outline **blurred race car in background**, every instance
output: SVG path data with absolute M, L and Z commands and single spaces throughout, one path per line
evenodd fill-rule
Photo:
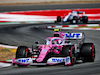
M 54 37 L 48 37 L 44 40 L 46 41 L 44 45 L 39 45 L 38 41 L 37 43 L 36 41 L 37 45 L 34 47 L 36 48 L 32 47 L 32 49 L 25 46 L 20 46 L 17 48 L 16 57 L 15 59 L 14 57 L 12 63 L 15 64 L 19 65 L 17 66 L 19 67 L 31 65 L 39 65 L 37 66 L 46 65 L 53 65 L 57 64 L 72 65 L 76 63 L 78 59 L 79 60 L 82 60 L 84 62 L 88 62 L 86 61 L 93 62 L 94 62 L 95 56 L 95 47 L 93 43 L 84 43 L 85 39 L 85 37 L 84 33 L 64 33 L 60 31 L 57 31 L 57 29 L 55 29 L 56 31 L 53 36 Z
M 57 16 L 57 18 L 56 23 L 63 22 L 63 23 L 66 22 L 70 22 L 72 24 L 76 24 L 81 22 L 86 23 L 88 23 L 88 17 L 86 16 L 84 11 L 71 11 L 73 12 L 69 12 L 68 15 L 64 15 L 63 17 L 59 16 Z M 79 14 L 83 14 L 82 15 L 80 18 Z

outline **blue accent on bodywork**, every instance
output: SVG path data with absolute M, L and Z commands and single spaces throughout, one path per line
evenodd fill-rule
M 22 63 L 23 62 L 24 63 L 29 61 L 29 59 L 17 59 L 19 60 L 17 61 Z
M 68 37 L 71 38 L 69 37 L 74 38 L 76 36 L 78 39 L 80 35 L 80 33 L 76 33 L 78 34 L 65 34 L 67 38 Z
M 57 58 L 53 58 L 52 61 L 55 62 L 64 62 L 65 60 L 65 58 L 61 59 Z

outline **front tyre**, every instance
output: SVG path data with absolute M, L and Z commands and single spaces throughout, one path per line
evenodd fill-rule
M 21 58 L 25 58 L 29 57 L 30 54 L 29 49 L 28 47 L 24 46 L 20 46 L 17 48 L 16 55 L 16 59 Z M 23 65 L 17 64 L 19 68 L 20 67 L 27 67 L 27 65 Z
M 76 62 L 75 55 L 75 50 L 74 46 L 68 45 L 67 46 L 63 46 L 62 50 L 61 55 L 63 55 L 67 57 L 68 56 L 70 56 L 71 64 L 72 65 Z

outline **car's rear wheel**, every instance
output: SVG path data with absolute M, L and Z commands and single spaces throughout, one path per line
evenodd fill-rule
M 67 57 L 68 56 L 70 56 L 71 64 L 72 65 L 76 62 L 75 55 L 75 50 L 74 46 L 69 45 L 67 46 L 63 46 L 61 53 L 61 55 L 63 55 Z
M 57 18 L 57 22 L 61 22 L 61 17 L 59 15 Z
M 17 48 L 16 55 L 16 59 L 21 58 L 25 58 L 29 57 L 30 54 L 29 49 L 28 47 L 24 46 L 20 46 Z M 19 68 L 20 67 L 27 67 L 27 65 L 23 65 L 17 64 Z
M 77 24 L 78 22 L 78 18 L 75 16 L 74 16 L 72 21 L 70 22 L 73 24 Z
M 82 19 L 83 23 L 88 23 L 88 17 L 86 16 L 82 16 Z
M 81 47 L 81 54 L 83 59 L 81 60 L 84 62 L 88 61 L 89 62 L 94 62 L 95 58 L 95 47 L 93 43 L 83 43 Z

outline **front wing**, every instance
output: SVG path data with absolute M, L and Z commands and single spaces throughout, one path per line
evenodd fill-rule
M 37 63 L 33 61 L 35 59 L 31 58 L 21 58 L 17 59 L 13 58 L 12 60 L 12 64 L 26 65 L 54 65 L 62 63 L 65 63 L 65 65 L 71 65 L 70 56 L 66 57 L 52 57 L 47 60 L 47 63 L 40 63 L 42 62 Z

